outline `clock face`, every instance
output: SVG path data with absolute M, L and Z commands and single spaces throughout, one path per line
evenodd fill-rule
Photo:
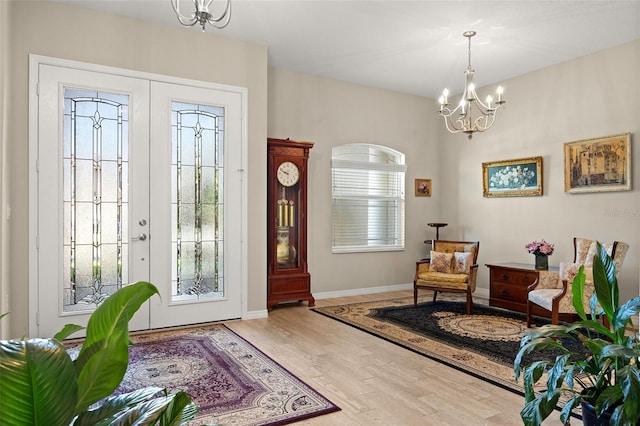
M 298 167 L 294 163 L 290 162 L 284 162 L 277 168 L 277 178 L 280 183 L 284 186 L 289 187 L 295 185 L 298 181 L 300 176 Z

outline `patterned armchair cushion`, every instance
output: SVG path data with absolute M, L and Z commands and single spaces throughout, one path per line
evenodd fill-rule
M 586 265 L 592 265 L 596 253 L 597 245 L 596 241 L 593 241 L 590 246 L 588 250 L 583 263 Z M 613 248 L 613 244 L 611 243 L 601 243 L 605 249 L 607 253 L 607 254 L 611 256 Z
M 559 281 L 558 288 L 562 288 L 562 280 L 567 280 L 571 284 L 578 273 L 579 269 L 583 265 L 579 263 L 571 263 L 561 262 L 559 268 Z M 592 265 L 584 265 L 584 272 L 586 276 L 585 281 L 591 283 L 593 282 L 593 270 Z
M 466 274 L 445 273 L 439 272 L 425 271 L 427 272 L 419 272 L 418 277 L 417 284 L 423 286 L 429 286 L 431 285 L 439 288 L 462 289 L 466 289 L 469 284 L 469 280 L 470 276 Z
M 587 257 L 587 252 L 588 254 L 590 248 L 593 241 L 588 239 L 580 238 L 575 238 L 575 255 L 574 262 L 577 263 L 584 264 Z
M 476 259 L 476 246 L 473 244 L 466 244 L 461 242 L 457 242 L 438 240 L 434 240 L 435 245 L 434 249 L 439 252 L 451 253 L 460 252 L 468 252 L 472 253 L 472 264 L 474 259 Z
M 596 241 L 582 238 L 575 238 L 575 245 L 576 250 L 575 257 L 575 262 L 587 265 L 591 265 L 595 256 L 597 246 Z M 614 261 L 616 266 L 616 272 L 620 271 L 624 260 L 629 249 L 629 245 L 623 242 L 618 241 L 615 247 Z M 605 248 L 608 254 L 612 254 L 614 243 L 601 243 Z
M 432 250 L 430 254 L 430 272 L 451 273 L 452 271 L 452 264 L 453 254 L 434 251 Z
M 537 287 L 536 285 L 536 290 L 545 289 L 557 289 L 562 287 L 562 283 L 559 279 L 559 272 L 555 271 L 542 270 L 538 272 L 539 277 Z
M 473 263 L 473 253 L 469 252 L 454 252 L 454 273 L 466 274 L 470 274 L 470 269 Z

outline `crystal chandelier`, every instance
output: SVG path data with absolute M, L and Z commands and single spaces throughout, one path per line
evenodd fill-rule
M 198 23 L 204 32 L 206 23 L 210 24 L 216 28 L 221 29 L 227 26 L 230 20 L 231 10 L 230 0 L 226 0 L 226 5 L 221 15 L 215 18 L 210 11 L 210 7 L 214 0 L 191 0 L 192 6 L 196 9 L 189 12 L 187 16 L 180 12 L 180 6 L 181 0 L 171 0 L 172 6 L 180 23 L 185 26 L 192 26 Z
M 445 124 L 448 131 L 452 133 L 457 133 L 461 131 L 467 134 L 470 140 L 474 132 L 483 132 L 492 126 L 494 122 L 496 110 L 503 106 L 505 102 L 503 99 L 503 90 L 500 85 L 497 89 L 497 101 L 492 105 L 493 100 L 491 96 L 486 97 L 486 104 L 479 99 L 475 90 L 474 77 L 474 71 L 471 65 L 471 38 L 477 33 L 474 31 L 465 31 L 463 36 L 468 38 L 468 66 L 465 72 L 465 87 L 459 104 L 453 109 L 449 108 L 448 98 L 449 92 L 445 89 L 439 99 L 439 115 L 444 118 Z

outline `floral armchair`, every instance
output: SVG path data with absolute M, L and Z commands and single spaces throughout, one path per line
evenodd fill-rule
M 466 312 L 470 315 L 473 304 L 472 295 L 476 288 L 476 280 L 478 267 L 477 261 L 479 246 L 479 241 L 458 241 L 434 240 L 429 260 L 417 261 L 414 282 L 414 305 L 417 305 L 418 289 L 428 289 L 433 291 L 433 302 L 435 302 L 438 292 L 457 292 L 466 294 Z
M 561 262 L 559 272 L 551 271 L 540 271 L 538 280 L 528 288 L 527 313 L 527 326 L 531 328 L 532 314 L 535 305 L 551 313 L 551 324 L 558 324 L 559 314 L 575 314 L 572 298 L 572 282 L 578 271 L 580 266 L 585 265 L 584 272 L 586 276 L 584 292 L 584 304 L 586 312 L 590 312 L 589 301 L 594 291 L 592 269 L 592 265 L 596 250 L 596 241 L 580 238 L 574 238 L 574 261 L 570 263 Z M 619 273 L 629 247 L 627 243 L 615 241 L 611 243 L 601 243 L 614 261 L 617 273 Z

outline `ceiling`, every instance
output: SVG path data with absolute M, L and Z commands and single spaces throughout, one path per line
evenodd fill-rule
M 640 38 L 640 0 L 557 0 L 547 1 L 515 0 L 503 1 L 369 0 L 365 1 L 337 0 L 232 0 L 231 24 L 221 30 L 208 26 L 203 37 L 217 35 L 267 45 L 269 65 L 355 83 L 434 98 L 446 87 L 453 93 L 461 93 L 467 61 L 467 40 L 461 33 L 473 29 L 478 33 L 472 40 L 471 62 L 476 72 L 476 85 L 480 87 Z M 169 0 L 50 0 L 166 24 L 179 26 Z M 200 26 L 183 30 L 201 32 Z M 186 6 L 192 0 L 181 0 Z M 214 0 L 214 6 L 224 0 Z M 504 89 L 508 98 L 508 83 Z

